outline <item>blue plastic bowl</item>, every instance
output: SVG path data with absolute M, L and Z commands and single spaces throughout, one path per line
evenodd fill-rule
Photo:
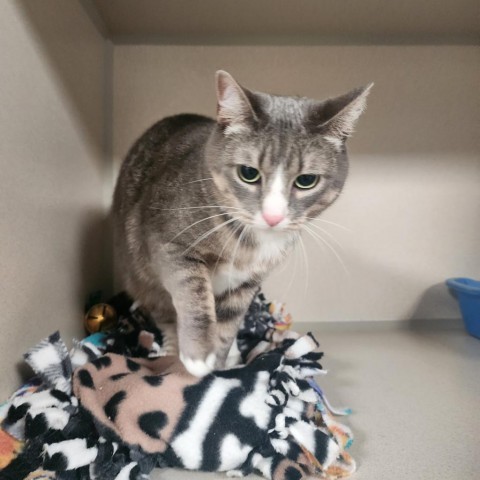
M 460 308 L 467 332 L 471 335 L 480 338 L 480 281 L 473 280 L 468 278 L 451 278 L 446 281 L 447 286 L 454 292 L 460 306 Z

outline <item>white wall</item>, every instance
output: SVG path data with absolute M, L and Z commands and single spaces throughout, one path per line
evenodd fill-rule
M 21 364 L 21 354 L 42 338 L 58 329 L 69 343 L 72 337 L 82 335 L 83 303 L 88 290 L 108 286 L 109 273 L 105 271 L 103 238 L 104 234 L 105 199 L 104 184 L 107 165 L 105 156 L 106 140 L 104 134 L 106 87 L 109 79 L 105 70 L 108 47 L 76 1 L 46 0 L 39 2 L 28 0 L 5 0 L 0 3 L 0 267 L 1 274 L 0 291 L 1 318 L 0 353 L 1 370 L 0 398 L 5 398 L 18 384 L 19 379 L 16 364 Z
M 456 304 L 441 283 L 449 276 L 480 276 L 480 150 L 478 138 L 480 115 L 478 88 L 480 61 L 477 47 L 453 46 L 347 46 L 337 47 L 163 46 L 119 45 L 114 48 L 114 163 L 117 168 L 132 142 L 152 123 L 163 116 L 187 111 L 213 115 L 215 111 L 213 75 L 218 68 L 229 70 L 245 86 L 274 93 L 297 94 L 317 98 L 342 93 L 355 86 L 375 82 L 367 111 L 350 143 L 351 173 L 343 197 L 322 217 L 348 227 L 348 232 L 329 224 L 318 222 L 328 233 L 323 236 L 337 251 L 348 273 L 329 247 L 318 245 L 305 235 L 308 254 L 308 284 L 300 250 L 283 272 L 274 275 L 265 287 L 269 297 L 285 300 L 297 321 L 391 320 L 417 318 L 449 318 L 459 316 Z M 336 246 L 330 235 L 334 236 L 343 247 Z

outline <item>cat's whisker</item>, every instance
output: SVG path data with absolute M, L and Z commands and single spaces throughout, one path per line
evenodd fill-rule
M 316 232 L 312 230 L 306 225 L 304 225 L 305 231 L 306 231 L 315 239 L 320 240 L 323 244 L 327 246 L 341 265 L 347 276 L 350 276 L 350 273 L 341 257 L 340 256 L 333 246 L 329 244 L 327 240 L 322 237 L 321 235 Z
M 309 225 L 309 227 L 314 227 L 318 229 L 320 231 L 325 234 L 341 249 L 343 249 L 343 247 L 339 241 L 337 240 L 333 234 L 320 226 L 312 222 Z
M 311 224 L 314 221 L 320 221 L 327 224 L 335 226 L 351 233 L 353 231 L 350 228 L 332 221 L 323 219 L 324 218 L 316 217 L 303 217 L 311 221 L 312 220 Z
M 350 274 L 343 260 L 339 254 L 335 249 L 320 233 L 310 229 L 311 228 L 306 228 L 307 233 L 309 233 L 312 238 L 321 246 L 326 246 L 333 254 L 337 260 L 342 266 L 344 270 L 347 274 Z
M 197 221 L 188 226 L 175 235 L 168 243 L 172 243 L 173 240 L 186 231 L 196 225 L 200 223 L 208 220 L 212 218 L 219 217 L 219 216 L 230 215 L 230 213 L 225 213 L 227 212 L 223 213 L 222 213 L 210 216 Z
M 231 233 L 228 237 L 219 255 L 215 264 L 212 275 L 217 271 L 217 269 L 219 262 L 222 257 L 223 252 L 224 252 L 227 245 L 234 236 L 242 226 L 242 222 L 239 222 L 239 224 Z
M 278 270 L 278 274 L 283 274 L 285 271 L 288 265 L 288 261 L 284 261 L 283 262 L 281 266 Z M 287 257 L 286 253 L 283 258 L 285 259 Z
M 194 183 L 199 182 L 210 180 L 213 180 L 213 177 L 209 177 L 201 179 L 200 179 L 184 183 L 186 184 L 190 184 Z
M 300 234 L 298 237 L 302 252 L 306 271 L 306 275 L 305 277 L 306 281 L 305 283 L 304 298 L 306 298 L 308 290 L 309 280 L 309 268 L 305 246 L 302 238 Z
M 212 228 L 203 234 L 191 245 L 180 255 L 183 255 L 202 241 L 212 234 L 217 231 L 221 228 L 235 221 L 238 221 L 238 218 L 235 217 L 228 220 Z

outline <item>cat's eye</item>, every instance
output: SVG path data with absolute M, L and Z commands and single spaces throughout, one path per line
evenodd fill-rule
M 255 168 L 244 165 L 242 165 L 237 168 L 238 175 L 241 180 L 247 183 L 256 183 L 260 180 L 261 176 L 259 171 Z
M 320 175 L 310 174 L 303 174 L 298 176 L 295 180 L 295 186 L 300 189 L 310 189 L 314 187 L 318 184 L 320 177 Z

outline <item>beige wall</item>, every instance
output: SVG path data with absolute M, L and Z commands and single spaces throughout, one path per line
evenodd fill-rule
M 305 234 L 308 253 L 308 281 L 300 250 L 283 271 L 272 276 L 265 288 L 270 297 L 287 301 L 289 309 L 298 321 L 391 320 L 417 318 L 450 318 L 459 316 L 456 305 L 442 284 L 445 278 L 460 275 L 480 277 L 480 166 L 478 132 L 480 117 L 478 86 L 480 67 L 478 48 L 445 46 L 274 47 L 120 46 L 114 48 L 114 163 L 117 168 L 131 143 L 149 125 L 163 116 L 188 111 L 213 115 L 215 110 L 213 74 L 217 68 L 227 69 L 248 87 L 275 93 L 296 94 L 320 98 L 327 95 L 339 94 L 355 86 L 375 82 L 367 112 L 358 127 L 358 132 L 350 142 L 351 172 L 344 195 L 322 218 L 344 225 L 348 231 L 326 223 L 318 222 L 327 233 L 321 235 L 333 246 L 318 245 Z
M 105 90 L 108 83 L 105 68 L 108 52 L 107 45 L 76 1 L 46 0 L 39 2 L 32 0 L 3 0 L 0 4 L 0 244 L 1 363 L 0 398 L 5 398 L 18 384 L 19 379 L 16 365 L 21 364 L 21 354 L 42 338 L 58 329 L 69 343 L 72 337 L 82 335 L 81 319 L 84 299 L 88 290 L 108 286 L 108 275 L 105 271 L 102 244 L 105 206 L 104 178 L 107 165 L 105 156 L 104 115 Z

